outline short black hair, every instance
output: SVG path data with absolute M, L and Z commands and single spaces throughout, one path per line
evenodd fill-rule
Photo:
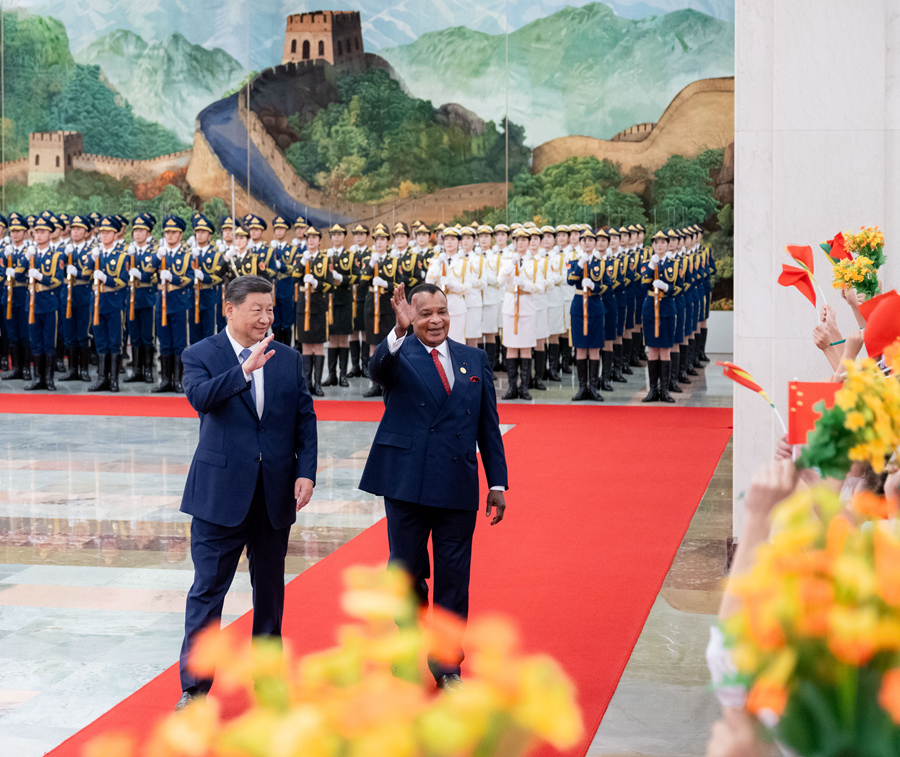
M 254 275 L 247 275 L 245 276 L 239 276 L 228 284 L 225 295 L 225 301 L 230 302 L 237 306 L 242 305 L 246 298 L 251 293 L 260 293 L 273 294 L 273 286 L 268 280 L 260 276 Z
M 409 292 L 408 301 L 411 303 L 413 296 L 420 293 L 434 294 L 438 293 L 443 294 L 446 300 L 446 296 L 442 289 L 434 284 L 425 282 L 417 285 Z

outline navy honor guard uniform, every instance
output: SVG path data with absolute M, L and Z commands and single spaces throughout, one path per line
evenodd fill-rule
M 642 306 L 642 318 L 645 343 L 649 351 L 648 371 L 650 389 L 643 402 L 661 401 L 670 403 L 675 401 L 668 393 L 672 367 L 670 356 L 675 341 L 676 311 L 674 297 L 678 275 L 676 262 L 668 254 L 669 238 L 665 232 L 659 231 L 652 237 L 653 256 L 641 268 L 641 281 L 645 294 Z
M 485 351 L 446 339 L 430 351 L 415 335 L 400 335 L 393 328 L 377 348 L 370 362 L 370 376 L 383 388 L 385 408 L 359 485 L 361 490 L 385 497 L 390 559 L 401 563 L 412 574 L 414 589 L 422 603 L 429 601 L 426 580 L 430 575 L 427 542 L 431 535 L 435 568 L 434 603 L 465 619 L 468 613 L 472 538 L 479 508 L 478 453 L 480 449 L 488 486 L 505 490 L 507 486 L 507 468 L 499 424 L 492 370 Z M 455 665 L 429 660 L 429 665 L 436 680 L 459 673 L 463 656 L 461 648 Z M 438 292 L 433 285 L 422 285 Z
M 131 376 L 125 379 L 126 383 L 142 382 L 153 383 L 154 329 L 154 308 L 156 292 L 158 288 L 158 262 L 155 245 L 150 235 L 156 222 L 150 213 L 142 213 L 132 219 L 133 240 L 127 250 L 127 261 L 129 280 L 128 305 L 128 333 L 132 348 L 133 368 Z M 134 302 L 133 310 L 131 306 L 132 298 Z
M 123 309 L 125 305 L 125 293 L 127 270 L 124 243 L 115 239 L 121 228 L 120 222 L 113 216 L 106 216 L 98 227 L 101 242 L 91 253 L 94 264 L 91 308 L 93 315 L 93 338 L 98 357 L 98 380 L 88 387 L 88 391 L 108 390 L 114 392 L 119 392 L 118 377 L 122 349 Z
M 222 282 L 225 264 L 223 252 L 210 243 L 211 237 L 215 232 L 214 224 L 204 215 L 196 213 L 191 221 L 195 239 L 195 246 L 192 252 L 192 262 L 194 281 L 194 288 L 189 320 L 190 343 L 194 344 L 216 333 L 217 310 L 220 306 Z
M 28 316 L 31 346 L 35 365 L 33 382 L 23 387 L 27 390 L 44 389 L 54 390 L 55 350 L 56 346 L 60 304 L 59 295 L 65 273 L 65 260 L 63 254 L 50 245 L 50 235 L 55 229 L 51 219 L 42 217 L 36 220 L 34 230 L 37 247 L 31 259 L 28 271 L 29 282 Z
M 157 250 L 159 287 L 155 302 L 157 330 L 160 358 L 160 384 L 150 391 L 154 393 L 183 391 L 182 383 L 183 367 L 180 357 L 187 345 L 188 328 L 187 317 L 193 303 L 192 288 L 195 278 L 191 269 L 192 253 L 181 240 L 187 223 L 179 217 L 170 214 L 164 219 L 162 227 L 164 239 Z
M 70 218 L 71 242 L 65 247 L 66 263 L 66 286 L 62 296 L 61 315 L 63 323 L 63 336 L 69 359 L 69 371 L 60 377 L 59 381 L 90 381 L 89 369 L 90 361 L 91 289 L 93 262 L 89 235 L 93 229 L 93 223 L 87 215 L 75 215 Z M 71 296 L 71 308 L 67 306 Z
M 7 290 L 5 324 L 10 345 L 11 357 L 10 371 L 2 376 L 2 380 L 13 380 L 18 379 L 31 380 L 31 354 L 28 318 L 28 295 L 27 290 L 30 246 L 26 236 L 28 228 L 27 219 L 14 211 L 8 218 L 11 242 L 6 247 L 5 286 Z

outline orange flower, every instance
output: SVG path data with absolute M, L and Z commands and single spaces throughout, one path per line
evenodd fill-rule
M 777 597 L 777 588 L 769 588 L 744 597 L 744 601 L 749 633 L 751 637 L 762 650 L 776 650 L 782 648 L 785 643 L 785 637 L 774 608 L 774 601 Z
M 834 656 L 843 662 L 859 668 L 867 663 L 879 649 L 875 638 L 878 625 L 877 611 L 869 607 L 860 609 L 841 605 L 834 606 L 829 614 L 828 647 Z
M 779 716 L 783 715 L 788 699 L 788 691 L 784 685 L 761 678 L 754 683 L 748 695 L 746 706 L 751 713 L 757 715 L 764 710 L 770 711 Z
M 900 607 L 900 541 L 894 536 L 880 528 L 876 528 L 874 534 L 874 550 L 876 583 L 877 591 L 882 600 L 893 607 Z
M 834 601 L 834 585 L 828 580 L 817 578 L 805 578 L 800 578 L 799 589 L 800 611 L 796 622 L 797 630 L 801 635 L 816 638 L 821 638 L 827 636 L 828 626 L 828 617 Z
M 895 724 L 900 725 L 900 669 L 893 669 L 886 672 L 883 677 L 878 700 L 879 704 L 889 715 Z
M 862 516 L 872 519 L 879 519 L 883 520 L 892 517 L 896 511 L 896 504 L 889 501 L 886 498 L 867 491 L 862 491 L 853 496 L 851 502 L 853 509 Z
M 831 520 L 829 524 L 826 542 L 826 550 L 832 563 L 836 561 L 842 554 L 849 534 L 854 530 L 851 525 L 844 517 L 838 516 Z

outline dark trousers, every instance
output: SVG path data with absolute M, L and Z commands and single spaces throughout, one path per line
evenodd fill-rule
M 400 563 L 412 576 L 414 591 L 422 604 L 428 604 L 428 590 L 426 579 L 430 577 L 430 566 L 427 545 L 430 535 L 432 539 L 434 570 L 434 604 L 452 612 L 464 619 L 468 616 L 472 540 L 478 513 L 474 511 L 432 507 L 390 499 L 385 497 L 390 555 L 390 561 Z M 429 659 L 429 667 L 436 680 L 445 674 L 459 673 L 464 654 L 460 647 L 455 666 Z
M 272 527 L 265 503 L 262 478 L 260 472 L 250 509 L 244 521 L 236 527 L 224 527 L 196 518 L 191 521 L 191 555 L 195 570 L 194 581 L 186 599 L 185 635 L 180 658 L 180 672 L 183 691 L 193 688 L 201 692 L 209 692 L 213 679 L 200 679 L 187 669 L 188 654 L 195 636 L 209 625 L 219 628 L 226 593 L 232 582 L 242 551 L 246 545 L 253 596 L 253 636 L 280 636 L 284 604 L 285 559 L 290 528 L 276 529 Z
M 30 343 L 34 355 L 55 355 L 59 311 L 52 311 L 45 313 L 39 313 L 35 315 L 35 324 L 29 324 Z
M 163 327 L 161 308 L 157 306 L 156 319 L 157 333 L 159 341 L 159 351 L 161 356 L 176 356 L 180 358 L 181 354 L 187 347 L 188 329 L 188 312 L 184 310 L 167 310 L 167 325 Z M 193 311 L 190 316 L 193 318 Z
M 194 317 L 195 313 L 193 307 L 189 312 L 189 326 L 190 344 L 193 345 L 206 338 L 212 336 L 216 333 L 216 307 L 214 305 L 204 308 L 201 306 L 199 323 L 195 323 Z
M 133 348 L 142 346 L 147 347 L 153 346 L 154 342 L 154 309 L 152 306 L 147 308 L 135 308 L 135 318 L 127 321 L 127 328 L 130 340 Z
M 122 313 L 119 309 L 108 313 L 100 313 L 99 324 L 93 327 L 93 337 L 97 353 L 119 355 L 122 351 Z
M 61 312 L 62 316 L 61 320 L 66 347 L 71 348 L 77 346 L 87 346 L 89 342 L 89 328 L 92 316 L 92 310 L 89 304 L 72 306 L 72 318 L 64 318 L 66 305 L 64 301 Z

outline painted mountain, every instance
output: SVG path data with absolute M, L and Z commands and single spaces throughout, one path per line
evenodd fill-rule
M 211 103 L 221 98 L 225 91 L 237 85 L 245 75 L 243 67 L 231 56 L 221 48 L 208 49 L 191 43 L 178 32 L 161 41 L 149 43 L 131 31 L 117 30 L 102 37 L 77 53 L 74 58 L 81 64 L 99 65 L 106 77 L 131 105 L 136 115 L 160 123 L 176 133 L 179 138 L 189 143 L 193 140 L 195 115 Z
M 656 121 L 680 89 L 698 79 L 734 75 L 734 24 L 690 9 L 637 20 L 619 17 L 608 5 L 594 3 L 578 8 L 569 7 L 524 26 L 509 35 L 509 78 L 510 120 L 525 126 L 528 144 L 533 146 L 557 137 L 578 134 L 607 139 L 636 123 Z M 506 36 L 485 34 L 460 26 L 422 35 L 415 43 L 379 51 L 393 66 L 414 95 L 437 103 L 456 102 L 498 123 L 504 116 L 506 100 Z

